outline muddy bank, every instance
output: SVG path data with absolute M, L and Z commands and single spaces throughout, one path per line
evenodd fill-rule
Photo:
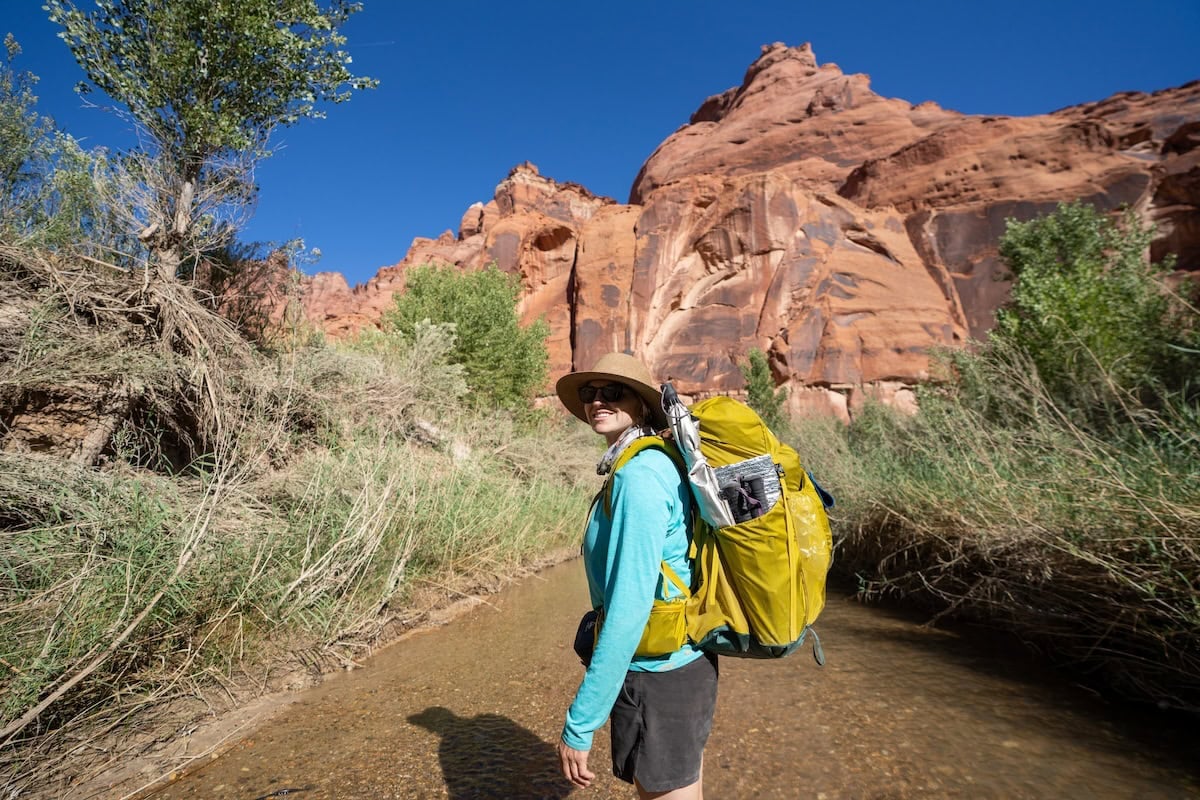
M 1166 718 L 1140 716 L 1101 703 L 1081 690 L 1030 666 L 1023 653 L 981 647 L 953 633 L 923 628 L 904 616 L 864 607 L 840 595 L 832 598 L 819 626 L 829 663 L 819 669 L 806 654 L 774 662 L 724 660 L 716 726 L 707 752 L 706 794 L 719 798 L 918 798 L 1177 798 L 1200 794 L 1200 745 L 1187 727 Z M 557 773 L 554 750 L 563 711 L 582 673 L 568 645 L 585 596 L 580 565 L 568 562 L 523 581 L 480 604 L 447 626 L 413 636 L 377 654 L 360 669 L 306 692 L 215 760 L 153 795 L 157 798 L 223 798 L 251 800 L 289 789 L 288 798 L 562 798 L 572 793 Z M 607 734 L 602 732 L 592 756 L 599 784 L 579 797 L 630 797 L 629 788 L 608 776 Z

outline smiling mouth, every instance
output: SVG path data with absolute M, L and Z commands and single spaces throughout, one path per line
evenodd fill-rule
M 615 412 L 608 409 L 597 409 L 592 411 L 591 416 L 592 421 L 594 422 L 613 417 Z

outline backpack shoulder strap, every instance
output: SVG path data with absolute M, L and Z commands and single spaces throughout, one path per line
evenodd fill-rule
M 626 464 L 642 451 L 650 449 L 658 449 L 668 455 L 679 471 L 684 482 L 688 481 L 686 466 L 676 445 L 660 436 L 643 436 L 631 443 L 617 459 L 601 491 L 603 498 L 605 512 L 611 519 L 611 505 L 612 477 Z M 674 585 L 684 598 L 690 598 L 692 593 L 675 571 L 663 560 L 660 565 L 664 584 L 668 582 Z M 695 509 L 693 504 L 693 515 L 695 515 Z M 689 547 L 689 559 L 691 554 Z
M 677 447 L 659 435 L 641 437 L 630 443 L 617 459 L 605 481 L 602 491 L 605 513 L 611 518 L 612 511 L 611 506 L 612 480 L 616 473 L 639 453 L 648 449 L 657 449 L 662 451 L 671 458 L 686 482 L 686 468 Z

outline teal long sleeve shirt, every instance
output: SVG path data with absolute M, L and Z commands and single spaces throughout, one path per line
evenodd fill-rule
M 590 664 L 567 714 L 561 740 L 576 750 L 590 750 L 594 733 L 607 719 L 628 671 L 663 671 L 679 668 L 702 656 L 702 652 L 687 643 L 675 653 L 657 657 L 634 657 L 655 597 L 667 599 L 679 592 L 661 577 L 661 565 L 664 559 L 684 582 L 690 585 L 691 573 L 688 559 L 691 492 L 671 459 L 659 449 L 646 449 L 636 455 L 612 477 L 611 518 L 606 514 L 602 499 L 593 505 L 585 533 L 583 552 L 592 608 L 604 607 L 605 618 Z

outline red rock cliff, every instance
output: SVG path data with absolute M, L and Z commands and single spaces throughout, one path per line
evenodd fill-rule
M 1153 255 L 1175 252 L 1183 269 L 1200 267 L 1200 81 L 1152 94 L 1130 93 L 1032 118 L 979 117 L 877 96 L 864 75 L 844 75 L 834 64 L 818 65 L 809 45 L 765 47 L 739 86 L 709 99 L 651 155 L 634 181 L 628 205 L 595 196 L 582 187 L 546 179 L 531 164 L 518 165 L 497 188 L 493 200 L 467 208 L 457 232 L 415 241 L 404 259 L 353 290 L 337 274 L 305 279 L 304 304 L 308 318 L 335 336 L 375 323 L 402 285 L 406 267 L 433 261 L 472 270 L 492 261 L 522 278 L 524 317 L 545 316 L 551 327 L 552 379 L 611 350 L 632 350 L 686 393 L 739 390 L 743 383 L 737 365 L 752 346 L 767 351 L 778 382 L 787 385 L 793 410 L 831 411 L 845 418 L 867 392 L 907 403 L 906 388 L 926 377 L 931 346 L 959 344 L 986 331 L 1008 287 L 1000 280 L 995 248 L 1006 218 L 1027 219 L 1080 197 L 1107 209 L 1128 203 L 1160 226 Z

